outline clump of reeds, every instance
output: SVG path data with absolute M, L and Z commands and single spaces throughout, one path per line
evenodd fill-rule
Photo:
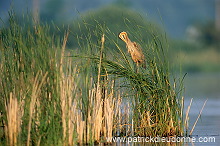
M 0 62 L 1 66 L 0 95 L 1 100 L 0 105 L 0 110 L 2 113 L 1 122 L 5 123 L 9 119 L 5 117 L 9 111 L 5 108 L 4 103 L 9 104 L 10 94 L 13 93 L 13 101 L 18 101 L 20 108 L 17 112 L 22 111 L 22 115 L 17 122 L 22 123 L 18 125 L 20 130 L 17 139 L 18 143 L 22 144 L 26 143 L 28 145 L 35 144 L 39 144 L 46 139 L 59 138 L 60 132 L 58 124 L 61 118 L 57 116 L 60 109 L 59 104 L 57 82 L 58 74 L 56 61 L 59 59 L 59 48 L 60 48 L 58 39 L 49 34 L 49 27 L 45 25 L 34 26 L 30 24 L 20 24 L 16 18 L 15 14 L 10 13 L 9 26 L 2 28 L 0 32 L 1 46 L 0 52 L 1 56 Z M 14 118 L 17 116 L 10 115 Z M 5 124 L 3 128 L 7 128 Z M 7 130 L 6 136 L 9 133 Z M 56 125 L 58 126 L 51 126 Z
M 178 135 L 183 131 L 179 130 L 182 129 L 180 124 L 181 120 L 180 114 L 181 110 L 181 105 L 178 101 L 178 96 L 172 86 L 169 80 L 169 74 L 165 68 L 166 64 L 159 62 L 156 57 L 162 57 L 157 55 L 152 58 L 148 58 L 147 70 L 141 70 L 142 72 L 137 73 L 133 67 L 129 67 L 128 68 L 129 64 L 122 64 L 114 61 L 108 60 L 104 60 L 103 63 L 107 69 L 109 74 L 114 74 L 122 78 L 126 78 L 130 83 L 130 88 L 133 88 L 135 95 L 133 96 L 135 104 L 134 105 L 134 109 L 132 117 L 134 121 L 134 134 L 141 136 L 155 136 L 159 135 L 164 136 L 171 136 Z M 156 50 L 158 46 L 154 45 L 153 44 L 152 48 Z M 127 56 L 123 59 L 127 60 Z
M 99 142 L 105 141 L 105 137 L 113 137 L 115 112 L 120 106 L 120 93 L 115 91 L 115 84 L 114 79 L 106 74 L 104 78 L 102 73 L 102 57 L 97 68 L 97 64 L 86 59 L 81 59 L 77 61 L 73 58 L 67 57 L 71 52 L 66 50 L 66 44 L 68 40 L 68 30 L 64 37 L 55 36 L 51 34 L 49 26 L 40 24 L 38 25 L 21 25 L 16 19 L 14 14 L 10 14 L 10 24 L 7 28 L 2 28 L 0 33 L 1 41 L 1 58 L 0 63 L 1 71 L 0 73 L 1 77 L 0 92 L 1 102 L 0 111 L 2 112 L 1 121 L 5 130 L 3 136 L 7 137 L 7 144 L 12 145 L 17 144 L 15 143 L 30 145 L 53 144 L 73 145 L 77 143 L 81 144 Z M 104 48 L 104 35 L 100 47 Z M 99 72 L 95 71 L 99 68 Z M 11 94 L 13 92 L 13 99 Z

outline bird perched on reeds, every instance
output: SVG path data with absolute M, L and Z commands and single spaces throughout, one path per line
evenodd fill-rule
M 136 66 L 142 65 L 142 67 L 146 68 L 145 57 L 142 51 L 142 49 L 136 42 L 132 42 L 128 37 L 127 33 L 126 32 L 122 32 L 119 34 L 119 38 L 125 42 L 126 44 L 127 49 L 131 56 L 133 61 L 138 65 Z

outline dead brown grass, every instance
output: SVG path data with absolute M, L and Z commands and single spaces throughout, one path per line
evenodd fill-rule
M 5 133 L 7 140 L 8 145 L 12 146 L 17 145 L 18 141 L 17 139 L 19 134 L 21 130 L 20 128 L 22 120 L 21 119 L 21 114 L 20 105 L 17 99 L 17 97 L 16 99 L 11 91 L 10 95 L 9 100 L 6 104 L 5 102 L 5 106 L 7 117 L 7 122 L 5 126 Z

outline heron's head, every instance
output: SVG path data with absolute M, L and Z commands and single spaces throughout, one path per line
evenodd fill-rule
M 119 33 L 119 38 L 125 42 L 127 43 L 128 41 L 128 37 L 126 32 L 123 32 Z

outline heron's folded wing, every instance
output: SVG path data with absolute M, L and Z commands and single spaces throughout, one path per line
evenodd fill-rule
M 142 48 L 138 43 L 134 42 L 133 43 L 136 48 L 137 48 L 139 52 L 143 53 Z

